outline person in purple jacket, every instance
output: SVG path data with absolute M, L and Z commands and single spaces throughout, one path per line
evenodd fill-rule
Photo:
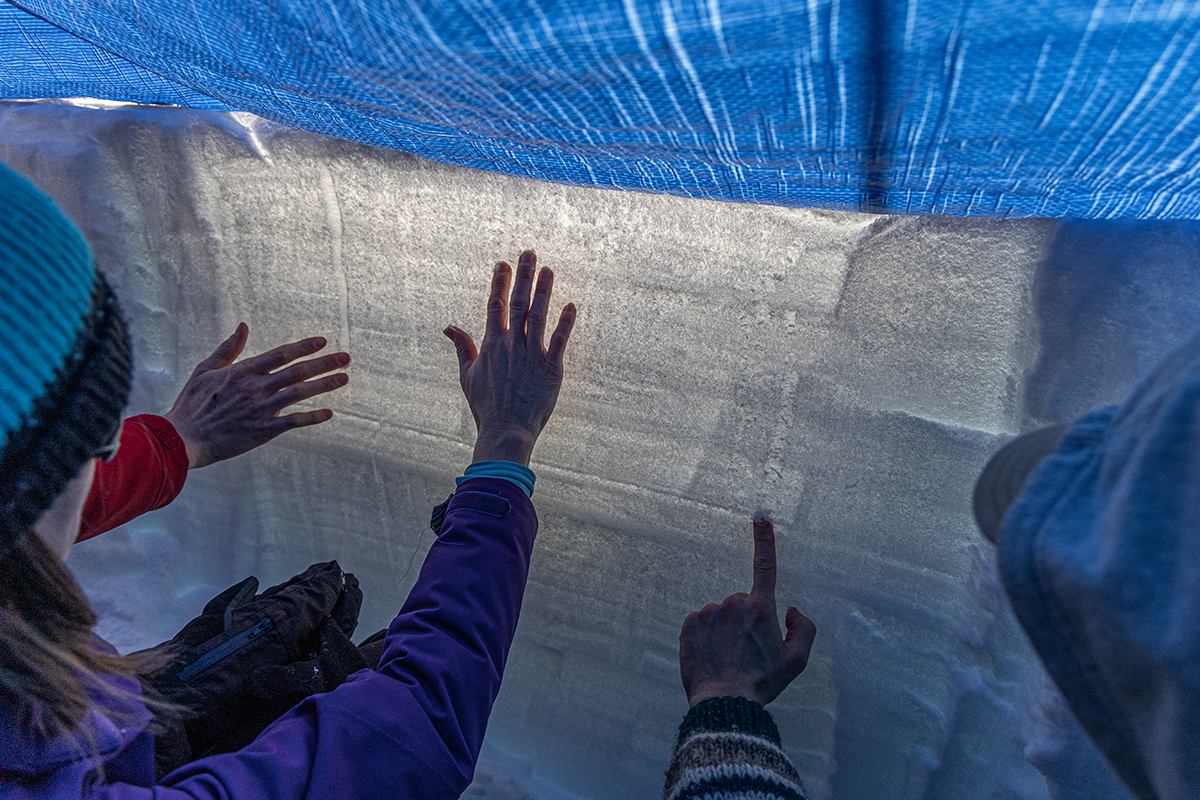
M 548 269 L 536 276 L 535 254 L 523 252 L 515 274 L 502 262 L 493 275 L 485 334 L 479 347 L 458 327 L 444 331 L 457 348 L 461 384 L 479 429 L 473 459 L 446 508 L 439 532 L 409 598 L 388 629 L 378 670 L 361 669 L 335 690 L 306 698 L 240 751 L 194 760 L 155 783 L 149 713 L 136 676 L 161 665 L 161 655 L 121 656 L 91 632 L 96 618 L 62 561 L 75 537 L 97 460 L 112 453 L 131 382 L 129 340 L 115 299 L 81 234 L 46 195 L 0 165 L 0 535 L 0 798 L 440 798 L 457 798 L 469 784 L 519 615 L 537 521 L 531 499 L 534 477 L 527 466 L 534 443 L 553 411 L 561 382 L 563 356 L 576 311 L 568 304 L 544 348 L 553 276 Z

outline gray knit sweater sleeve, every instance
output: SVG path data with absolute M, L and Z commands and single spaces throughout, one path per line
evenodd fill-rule
M 771 716 L 760 703 L 737 697 L 721 697 L 703 701 L 691 709 L 680 726 L 675 753 L 666 774 L 663 800 L 694 800 L 717 797 L 727 800 L 805 800 L 799 774 L 781 749 L 778 730 Z

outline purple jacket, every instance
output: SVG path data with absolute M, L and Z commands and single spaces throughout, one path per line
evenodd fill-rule
M 494 478 L 473 478 L 460 485 L 448 507 L 440 536 L 430 550 L 411 594 L 389 628 L 379 671 L 361 670 L 333 692 L 306 698 L 241 751 L 205 758 L 182 767 L 153 785 L 152 738 L 143 730 L 150 717 L 139 701 L 131 709 L 141 721 L 122 729 L 95 711 L 85 720 L 105 765 L 103 780 L 78 736 L 46 742 L 16 728 L 11 708 L 0 707 L 0 798 L 104 798 L 114 800 L 153 798 L 236 798 L 242 800 L 365 798 L 456 800 L 469 784 L 518 620 L 537 523 L 532 503 L 513 482 Z

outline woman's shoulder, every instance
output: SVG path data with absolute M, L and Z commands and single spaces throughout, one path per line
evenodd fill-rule
M 136 775 L 146 772 L 139 763 L 127 763 L 132 755 L 147 750 L 145 757 L 135 757 L 134 761 L 146 760 L 149 782 L 153 780 L 152 750 L 138 746 L 138 739 L 148 737 L 146 730 L 152 718 L 143 701 L 140 683 L 134 678 L 104 677 L 105 684 L 88 690 L 95 706 L 86 713 L 78 728 L 70 733 L 47 738 L 10 703 L 0 703 L 0 771 L 11 774 L 12 779 L 25 782 L 60 771 L 79 771 L 80 780 L 95 769 L 97 757 L 110 772 L 110 765 L 122 773 Z M 93 637 L 93 644 L 99 651 L 116 654 L 116 649 L 99 637 Z

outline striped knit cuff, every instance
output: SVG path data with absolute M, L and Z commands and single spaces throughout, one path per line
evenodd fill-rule
M 680 747 L 692 734 L 700 732 L 738 732 L 767 739 L 777 746 L 781 745 L 780 735 L 772 717 L 762 704 L 740 697 L 730 697 L 709 698 L 692 707 L 679 728 L 676 747 Z
M 665 777 L 663 800 L 709 800 L 716 798 L 732 800 L 805 800 L 799 774 L 779 746 L 778 732 L 771 717 L 760 704 L 740 698 L 724 697 L 704 701 L 690 711 L 680 729 L 679 743 Z

